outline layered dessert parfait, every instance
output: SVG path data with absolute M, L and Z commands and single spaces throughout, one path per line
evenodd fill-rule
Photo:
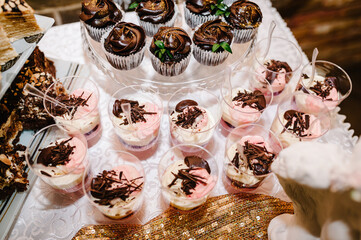
M 35 162 L 31 166 L 43 180 L 54 188 L 70 192 L 74 189 L 79 189 L 80 184 L 81 184 L 86 164 L 85 159 L 87 151 L 87 147 L 82 140 L 76 137 L 70 137 L 68 138 L 62 138 L 50 143 L 46 148 L 39 149 L 40 152 Z
M 274 151 L 271 147 L 265 140 L 262 136 L 252 135 L 248 135 L 243 137 L 237 142 L 232 145 L 226 152 L 225 174 L 230 181 L 232 186 L 243 189 L 250 189 L 258 187 L 262 180 L 266 178 L 271 171 L 270 167 L 276 155 Z
M 224 123 L 228 128 L 233 128 L 243 124 L 252 123 L 256 122 L 260 118 L 263 111 L 267 105 L 266 100 L 264 95 L 261 91 L 257 90 L 252 91 L 242 88 L 237 88 L 232 90 L 232 96 L 225 96 L 222 106 L 223 111 L 221 120 L 223 125 Z M 227 99 L 231 100 L 229 103 Z
M 139 208 L 142 203 L 142 194 L 141 194 L 144 184 L 144 178 L 140 172 L 134 167 L 130 165 L 120 165 L 110 170 L 104 170 L 91 180 L 90 194 L 89 196 L 97 208 L 106 216 L 113 219 L 119 219 L 124 218 L 134 213 Z
M 128 149 L 137 151 L 149 149 L 156 143 L 158 138 L 162 111 L 161 107 L 149 100 L 139 97 L 139 101 L 126 99 L 116 99 L 112 104 L 111 118 L 115 131 L 123 145 Z M 128 117 L 127 112 L 123 111 L 124 104 L 130 104 L 130 110 Z M 131 122 L 129 122 L 129 116 L 131 119 Z
M 214 127 L 217 123 L 210 111 L 203 107 L 198 105 L 196 101 L 188 99 L 180 101 L 176 106 L 174 110 L 170 116 L 171 129 L 170 130 L 172 139 L 175 144 L 184 143 L 189 144 L 193 144 L 203 146 L 207 144 L 212 137 L 214 131 Z
M 293 72 L 291 68 L 288 64 L 287 62 L 284 62 L 272 59 L 268 59 L 270 60 L 265 60 L 262 66 L 257 69 L 257 72 L 262 75 L 263 78 L 258 80 L 263 82 L 265 78 L 271 85 L 273 91 L 273 95 L 276 96 L 280 94 L 284 89 L 292 77 Z
M 185 156 L 175 155 L 172 160 L 172 164 L 167 167 L 160 177 L 162 187 L 165 198 L 170 201 L 170 205 L 181 210 L 188 210 L 196 208 L 205 202 L 208 196 L 216 184 L 217 178 L 212 175 L 210 166 L 206 160 L 198 156 Z
M 277 135 L 283 146 L 285 148 L 296 142 L 307 140 L 311 140 L 317 138 L 321 136 L 325 133 L 323 125 L 320 118 L 316 115 L 295 110 L 286 110 L 288 111 L 278 113 L 273 122 L 271 129 Z

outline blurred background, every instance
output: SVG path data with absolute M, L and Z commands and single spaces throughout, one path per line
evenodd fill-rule
M 351 127 L 355 130 L 355 135 L 361 135 L 361 110 L 357 110 L 359 105 L 361 108 L 361 1 L 359 0 L 285 0 L 272 0 L 273 5 L 280 13 L 294 34 L 303 50 L 310 60 L 314 48 L 317 47 L 320 53 L 318 59 L 328 60 L 342 67 L 351 77 L 353 84 L 353 89 L 351 94 L 341 105 L 341 113 L 347 116 L 346 121 L 351 123 Z M 27 2 L 35 9 L 36 13 L 49 16 L 55 19 L 57 25 L 69 23 L 78 21 L 78 17 L 81 5 L 81 0 L 28 0 Z

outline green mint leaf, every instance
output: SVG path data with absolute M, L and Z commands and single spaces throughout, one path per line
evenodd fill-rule
M 217 16 L 219 16 L 223 14 L 223 11 L 219 10 L 217 10 L 215 14 Z
M 166 50 L 166 53 L 170 59 L 173 59 L 174 57 L 169 50 Z
M 227 10 L 228 6 L 222 3 L 222 4 L 217 5 L 218 9 L 224 11 L 225 12 Z
M 215 52 L 219 49 L 220 45 L 220 44 L 213 44 L 212 48 L 212 52 Z
M 220 4 L 224 1 L 222 0 L 218 0 L 217 3 L 218 4 Z
M 163 61 L 164 63 L 165 57 L 165 55 L 162 55 L 160 59 L 162 63 Z
M 226 11 L 225 14 L 226 17 L 230 17 L 229 16 L 231 12 L 230 11 Z
M 226 42 L 221 42 L 219 45 L 225 50 L 231 53 L 232 53 L 232 51 L 230 45 Z
M 211 10 L 213 10 L 217 7 L 214 5 L 212 5 L 210 6 Z
M 128 10 L 132 10 L 138 7 L 139 3 L 136 1 L 132 3 L 128 8 Z
M 162 48 L 164 49 L 160 49 L 160 51 L 162 54 L 163 56 L 165 54 L 166 50 L 167 49 Z
M 160 49 L 164 49 L 165 47 L 163 42 L 159 40 L 157 40 L 153 43 Z

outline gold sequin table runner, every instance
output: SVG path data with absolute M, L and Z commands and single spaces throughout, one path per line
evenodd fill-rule
M 195 210 L 188 212 L 178 210 L 171 207 L 161 214 L 144 225 L 129 225 L 123 224 L 101 225 L 93 225 L 84 227 L 74 236 L 73 240 L 94 239 L 267 239 L 267 228 L 271 220 L 278 215 L 285 213 L 293 213 L 293 207 L 292 203 L 285 202 L 279 199 L 269 196 L 257 194 L 238 193 L 224 195 L 210 198 L 205 204 Z

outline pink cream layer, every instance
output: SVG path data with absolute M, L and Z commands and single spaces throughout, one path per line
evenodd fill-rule
M 197 108 L 202 110 L 202 114 L 196 118 L 195 122 L 194 122 L 193 126 L 196 126 L 193 129 L 201 131 L 205 130 L 205 128 L 207 128 L 209 120 L 208 115 L 204 109 L 198 106 L 197 107 Z M 196 107 L 192 106 L 188 108 L 185 108 L 183 111 L 184 114 L 187 114 L 188 111 L 195 108 Z
M 334 109 L 338 104 L 339 97 L 338 92 L 336 89 L 337 88 L 332 88 L 329 95 L 327 96 L 325 100 L 322 100 L 322 98 L 318 96 L 316 98 L 313 96 L 308 96 L 305 101 L 306 106 L 313 112 L 317 112 L 321 111 L 324 107 L 323 108 L 323 104 L 330 110 Z
M 189 173 L 202 177 L 204 182 L 206 182 L 206 184 L 203 184 L 198 182 L 195 188 L 196 189 L 190 190 L 192 191 L 191 195 L 187 195 L 187 198 L 190 199 L 198 199 L 205 196 L 212 190 L 216 183 L 215 179 L 208 173 L 206 169 L 202 168 L 198 169 L 189 171 L 191 172 Z
M 68 142 L 70 146 L 74 146 L 73 153 L 69 156 L 70 160 L 70 161 L 65 164 L 65 168 L 67 172 L 79 173 L 83 172 L 86 164 L 84 161 L 87 151 L 86 147 L 83 143 L 79 138 L 74 137 Z M 59 141 L 63 141 L 65 139 L 63 139 Z
M 74 115 L 74 119 L 79 119 L 89 114 L 89 113 L 93 113 L 90 115 L 94 116 L 98 114 L 98 110 L 97 107 L 98 103 L 98 99 L 96 95 L 92 92 L 87 90 L 81 89 L 77 89 L 73 91 L 72 95 L 73 95 L 76 97 L 82 96 L 83 100 L 84 98 L 86 99 L 91 95 L 86 104 L 88 105 L 84 106 L 81 106 L 77 108 L 77 110 Z
M 134 124 L 135 130 L 136 128 L 136 133 L 138 138 L 143 139 L 149 136 L 149 135 L 153 135 L 158 131 L 159 127 L 160 115 L 158 106 L 149 102 L 147 102 L 143 104 L 145 105 L 144 110 L 147 112 L 155 112 L 158 114 L 145 114 L 144 117 L 146 120 L 146 122 L 141 121 Z
M 252 123 L 257 121 L 260 117 L 261 116 L 261 112 L 258 109 L 254 108 L 253 108 L 247 105 L 244 107 L 242 107 L 243 102 L 242 101 L 238 102 L 237 101 L 233 101 L 232 104 L 233 110 L 230 111 L 232 118 L 240 124 Z
M 322 135 L 322 128 L 320 120 L 315 116 L 312 114 L 308 114 L 310 117 L 310 121 L 309 119 L 310 125 L 310 127 L 303 132 L 303 134 L 307 134 L 307 137 L 310 138 L 316 138 Z M 291 126 L 295 125 L 294 124 L 295 119 L 293 119 Z M 305 121 L 305 115 L 303 115 L 303 121 Z M 292 130 L 288 130 L 291 132 L 292 132 Z
M 272 74 L 276 75 L 273 82 L 272 82 L 271 86 L 274 94 L 279 93 L 283 91 L 286 85 L 289 80 L 290 76 L 289 75 L 290 73 L 287 74 L 286 70 L 283 68 L 278 72 Z M 262 73 L 263 79 L 261 80 L 266 79 L 268 69 L 265 70 L 263 67 L 258 70 L 258 72 Z
M 236 144 L 243 146 L 245 146 L 245 142 L 247 141 L 252 144 L 259 146 L 264 147 L 266 148 L 268 152 L 273 152 L 273 150 L 269 145 L 264 139 L 262 136 L 252 135 L 254 136 L 248 135 L 243 137 L 242 137 L 240 141 Z
M 119 179 L 120 172 L 122 172 L 122 179 L 126 179 L 125 178 L 129 181 L 133 180 L 131 179 L 137 179 L 134 181 L 135 185 L 138 185 L 144 182 L 144 178 L 139 178 L 142 177 L 142 176 L 138 170 L 134 167 L 130 165 L 120 165 L 116 167 L 112 169 L 112 170 L 116 172 L 116 176 L 112 175 L 113 179 L 114 177 L 118 179 Z M 113 186 L 113 189 L 125 186 L 120 183 L 113 183 L 112 188 Z M 138 194 L 141 191 L 139 190 L 138 190 L 131 193 L 130 196 L 134 196 Z

